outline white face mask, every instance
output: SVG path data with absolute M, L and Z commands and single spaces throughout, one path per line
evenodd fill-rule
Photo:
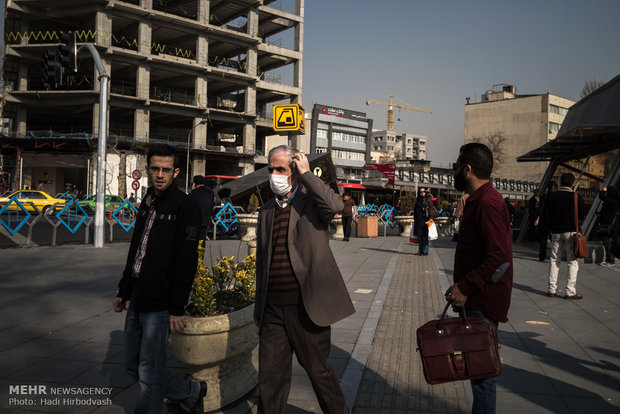
M 271 190 L 277 195 L 285 195 L 289 193 L 293 187 L 289 184 L 288 179 L 291 175 L 285 175 L 269 174 L 269 182 Z

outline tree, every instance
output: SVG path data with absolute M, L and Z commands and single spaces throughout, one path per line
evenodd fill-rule
M 580 92 L 580 99 L 582 99 L 586 97 L 595 91 L 603 85 L 604 83 L 594 79 L 586 79 L 585 83 Z
M 503 130 L 499 129 L 490 132 L 481 137 L 473 137 L 471 142 L 482 143 L 487 145 L 492 152 L 494 160 L 494 164 L 501 164 L 505 162 L 507 157 L 505 143 L 507 139 L 505 135 Z

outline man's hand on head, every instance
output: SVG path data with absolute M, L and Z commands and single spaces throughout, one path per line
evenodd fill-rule
M 309 162 L 306 155 L 300 152 L 295 154 L 292 157 L 292 161 L 295 162 L 297 172 L 300 176 L 311 170 L 310 169 Z
M 186 326 L 186 323 L 184 315 L 180 316 L 170 315 L 170 332 L 173 333 L 179 333 L 183 331 Z

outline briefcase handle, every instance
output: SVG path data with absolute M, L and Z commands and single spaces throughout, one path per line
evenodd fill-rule
M 443 312 L 440 319 L 437 322 L 436 330 L 437 334 L 443 334 L 443 330 L 441 325 L 443 320 L 444 320 L 446 313 L 450 305 L 449 301 L 444 308 Z M 460 318 L 464 320 L 464 325 L 466 329 L 470 329 L 472 327 L 471 326 L 467 318 L 467 316 L 465 311 L 465 307 L 463 304 L 462 308 L 463 308 L 462 314 L 463 316 L 464 317 Z

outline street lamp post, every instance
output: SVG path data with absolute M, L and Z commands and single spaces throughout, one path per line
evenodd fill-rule
M 188 133 L 187 142 L 187 149 L 186 170 L 186 193 L 189 193 L 189 170 L 190 150 L 190 142 L 191 136 L 196 127 L 203 124 L 205 124 L 209 121 L 206 119 L 202 119 L 202 120 L 191 128 Z

